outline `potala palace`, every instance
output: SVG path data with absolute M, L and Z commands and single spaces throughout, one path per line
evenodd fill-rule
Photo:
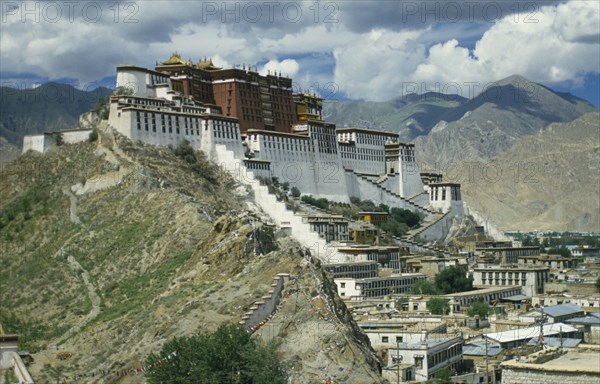
M 397 133 L 359 128 L 336 128 L 335 124 L 322 121 L 322 99 L 314 95 L 292 92 L 292 80 L 280 74 L 260 75 L 255 68 L 218 68 L 208 59 L 195 64 L 175 54 L 169 60 L 157 64 L 155 70 L 129 65 L 117 66 L 116 92 L 110 99 L 109 125 L 131 140 L 154 145 L 176 147 L 187 140 L 194 149 L 200 150 L 237 177 L 240 182 L 253 187 L 258 205 L 273 218 L 292 227 L 293 217 L 287 217 L 283 210 L 277 210 L 275 202 L 262 199 L 258 179 L 271 178 L 298 188 L 303 195 L 312 195 L 338 202 L 348 202 L 351 196 L 392 207 L 403 208 L 422 213 L 425 222 L 418 233 L 419 239 L 429 242 L 445 239 L 452 224 L 462 223 L 463 206 L 459 184 L 443 182 L 441 174 L 421 173 L 415 157 L 414 144 L 402 143 Z M 33 149 L 44 152 L 53 136 L 46 134 L 25 137 L 23 150 Z M 81 131 L 63 131 L 64 142 L 78 141 Z
M 213 160 L 227 166 L 245 182 L 254 182 L 256 178 L 276 177 L 280 182 L 287 182 L 302 192 L 345 203 L 352 196 L 419 212 L 436 222 L 419 235 L 424 240 L 438 240 L 445 237 L 453 221 L 462 221 L 463 209 L 459 184 L 443 182 L 440 174 L 422 174 L 416 161 L 413 144 L 402 143 L 396 133 L 357 128 L 339 128 L 321 119 L 322 99 L 308 94 L 293 94 L 291 79 L 273 74 L 262 76 L 253 69 L 223 69 L 215 67 L 210 60 L 194 64 L 174 54 L 167 62 L 157 65 L 156 71 L 126 64 L 117 68 L 117 89 L 130 91 L 111 97 L 109 124 L 128 138 L 150 144 L 175 147 L 185 140 L 189 141 L 193 148 L 203 151 Z

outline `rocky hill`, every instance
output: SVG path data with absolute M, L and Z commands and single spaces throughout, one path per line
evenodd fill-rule
M 518 140 L 505 152 L 485 163 L 473 163 L 472 174 L 463 173 L 460 179 L 465 200 L 474 208 L 485 215 L 502 229 L 538 230 L 567 230 L 600 232 L 600 113 L 587 113 L 573 122 L 552 124 L 535 134 L 526 136 Z
M 419 137 L 414 140 L 418 158 L 429 164 L 448 164 L 460 160 L 478 161 L 487 159 L 500 154 L 512 146 L 515 141 L 526 135 L 535 134 L 550 123 L 571 121 L 585 113 L 599 110 L 586 101 L 569 94 L 557 93 L 545 87 L 530 81 L 520 76 L 515 75 L 492 84 L 483 92 L 457 107 L 447 111 L 439 117 L 439 121 L 428 135 Z
M 149 352 L 158 352 L 165 341 L 173 337 L 214 329 L 222 322 L 238 322 L 246 311 L 271 288 L 273 277 L 280 272 L 291 273 L 292 279 L 285 288 L 286 297 L 277 313 L 256 336 L 275 340 L 279 358 L 294 383 L 316 383 L 331 377 L 338 383 L 378 383 L 378 363 L 365 336 L 347 314 L 344 304 L 335 296 L 333 283 L 298 244 L 275 229 L 252 201 L 252 197 L 228 175 L 197 153 L 197 161 L 184 160 L 169 149 L 134 144 L 102 127 L 98 141 L 59 147 L 42 156 L 30 151 L 4 168 L 0 176 L 3 181 L 0 191 L 0 238 L 2 246 L 0 276 L 0 319 L 5 331 L 21 333 L 21 349 L 31 351 L 36 362 L 30 367 L 35 378 L 41 378 L 46 362 L 63 369 L 66 376 L 84 375 L 86 383 L 140 382 L 140 375 L 120 377 L 113 372 L 142 366 Z

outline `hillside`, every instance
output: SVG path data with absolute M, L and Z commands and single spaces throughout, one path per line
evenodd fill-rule
M 526 136 L 518 140 L 505 152 L 486 163 L 487 175 L 483 173 L 484 165 L 475 168 L 474 177 L 463 177 L 461 181 L 464 198 L 474 208 L 485 215 L 501 229 L 540 230 L 600 231 L 600 113 L 589 113 L 571 122 L 551 124 L 537 134 Z
M 329 376 L 346 383 L 382 382 L 377 376 L 377 363 L 364 335 L 350 319 L 342 302 L 335 297 L 333 284 L 291 239 L 276 231 L 235 181 L 201 156 L 193 165 L 181 159 L 168 149 L 135 144 L 102 128 L 99 142 L 62 146 L 44 155 L 29 152 L 3 169 L 0 196 L 0 237 L 2 244 L 0 279 L 0 320 L 6 332 L 21 332 L 22 349 L 32 351 L 35 361 L 31 368 L 34 378 L 40 378 L 45 363 L 64 367 L 66 376 L 86 375 L 85 383 L 139 382 L 141 376 L 120 377 L 113 372 L 142 366 L 149 352 L 158 352 L 165 341 L 173 337 L 213 329 L 221 322 L 238 322 L 253 303 L 267 293 L 276 273 L 290 272 L 293 282 L 285 290 L 295 293 L 287 298 L 268 326 L 276 337 L 278 356 L 295 384 L 321 382 Z M 112 372 L 108 376 L 92 375 L 105 370 Z

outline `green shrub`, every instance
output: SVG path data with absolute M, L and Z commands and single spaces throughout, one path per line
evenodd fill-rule
M 98 137 L 98 133 L 97 129 L 93 129 L 90 133 L 89 136 L 89 140 L 90 142 L 94 142 L 97 141 Z

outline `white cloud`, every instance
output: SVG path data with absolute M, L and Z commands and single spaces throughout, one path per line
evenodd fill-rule
M 280 73 L 285 76 L 292 78 L 298 73 L 299 69 L 299 65 L 297 61 L 293 59 L 284 59 L 283 61 L 271 60 L 264 65 L 259 71 L 260 74 L 265 75 L 268 73 Z
M 577 85 L 586 73 L 600 72 L 600 45 L 598 36 L 600 6 L 598 1 L 571 1 L 565 4 L 535 8 L 534 14 L 507 15 L 494 23 L 468 20 L 435 28 L 429 22 L 419 24 L 418 18 L 405 24 L 398 2 L 371 3 L 349 2 L 339 4 L 339 10 L 327 8 L 322 4 L 317 20 L 313 2 L 300 2 L 303 12 L 301 21 L 292 22 L 278 11 L 271 21 L 264 12 L 259 22 L 250 22 L 242 17 L 239 23 L 222 23 L 222 13 L 212 14 L 209 4 L 221 6 L 221 2 L 159 2 L 119 3 L 123 6 L 134 3 L 138 8 L 121 8 L 116 24 L 114 10 L 107 4 L 98 23 L 91 23 L 81 17 L 82 0 L 74 20 L 68 20 L 65 12 L 60 22 L 37 21 L 3 8 L 0 38 L 0 64 L 6 78 L 24 73 L 31 73 L 52 79 L 64 77 L 77 78 L 84 83 L 115 74 L 115 65 L 126 63 L 152 67 L 156 61 L 166 60 L 175 50 L 194 61 L 211 56 L 215 64 L 226 67 L 235 65 L 265 63 L 260 70 L 271 70 L 295 76 L 303 88 L 314 88 L 319 93 L 331 83 L 352 98 L 383 100 L 402 95 L 406 89 L 420 91 L 437 90 L 437 84 L 476 82 L 484 84 L 518 73 L 532 80 L 548 84 L 570 82 Z M 490 28 L 468 50 L 462 37 L 473 40 L 472 25 L 479 33 L 489 24 Z M 337 22 L 325 23 L 323 18 L 334 10 Z M 124 19 L 133 10 L 135 23 L 125 23 Z M 249 2 L 240 2 L 241 13 Z M 27 2 L 29 9 L 40 2 Z
M 576 1 L 554 7 L 543 7 L 535 14 L 511 15 L 500 20 L 484 33 L 472 51 L 460 46 L 456 38 L 435 44 L 427 50 L 419 38 L 424 32 L 409 33 L 405 32 L 374 31 L 360 36 L 346 47 L 335 51 L 336 63 L 335 79 L 350 97 L 374 100 L 385 100 L 401 95 L 402 86 L 409 88 L 415 83 L 419 91 L 442 90 L 460 93 L 464 96 L 473 96 L 473 89 L 481 91 L 486 84 L 514 74 L 520 74 L 533 81 L 549 84 L 569 81 L 575 84 L 580 81 L 585 73 L 600 72 L 600 45 L 598 40 L 597 29 L 600 24 L 600 3 Z M 469 83 L 480 83 L 479 88 Z M 463 85 L 458 88 L 452 84 Z
M 344 47 L 335 49 L 334 54 L 336 65 L 334 75 L 334 82 L 348 95 L 353 98 L 362 98 L 370 100 L 384 100 L 399 94 L 403 86 L 418 64 L 425 58 L 425 47 L 415 40 L 421 32 L 394 32 L 382 30 L 375 30 L 361 36 Z

